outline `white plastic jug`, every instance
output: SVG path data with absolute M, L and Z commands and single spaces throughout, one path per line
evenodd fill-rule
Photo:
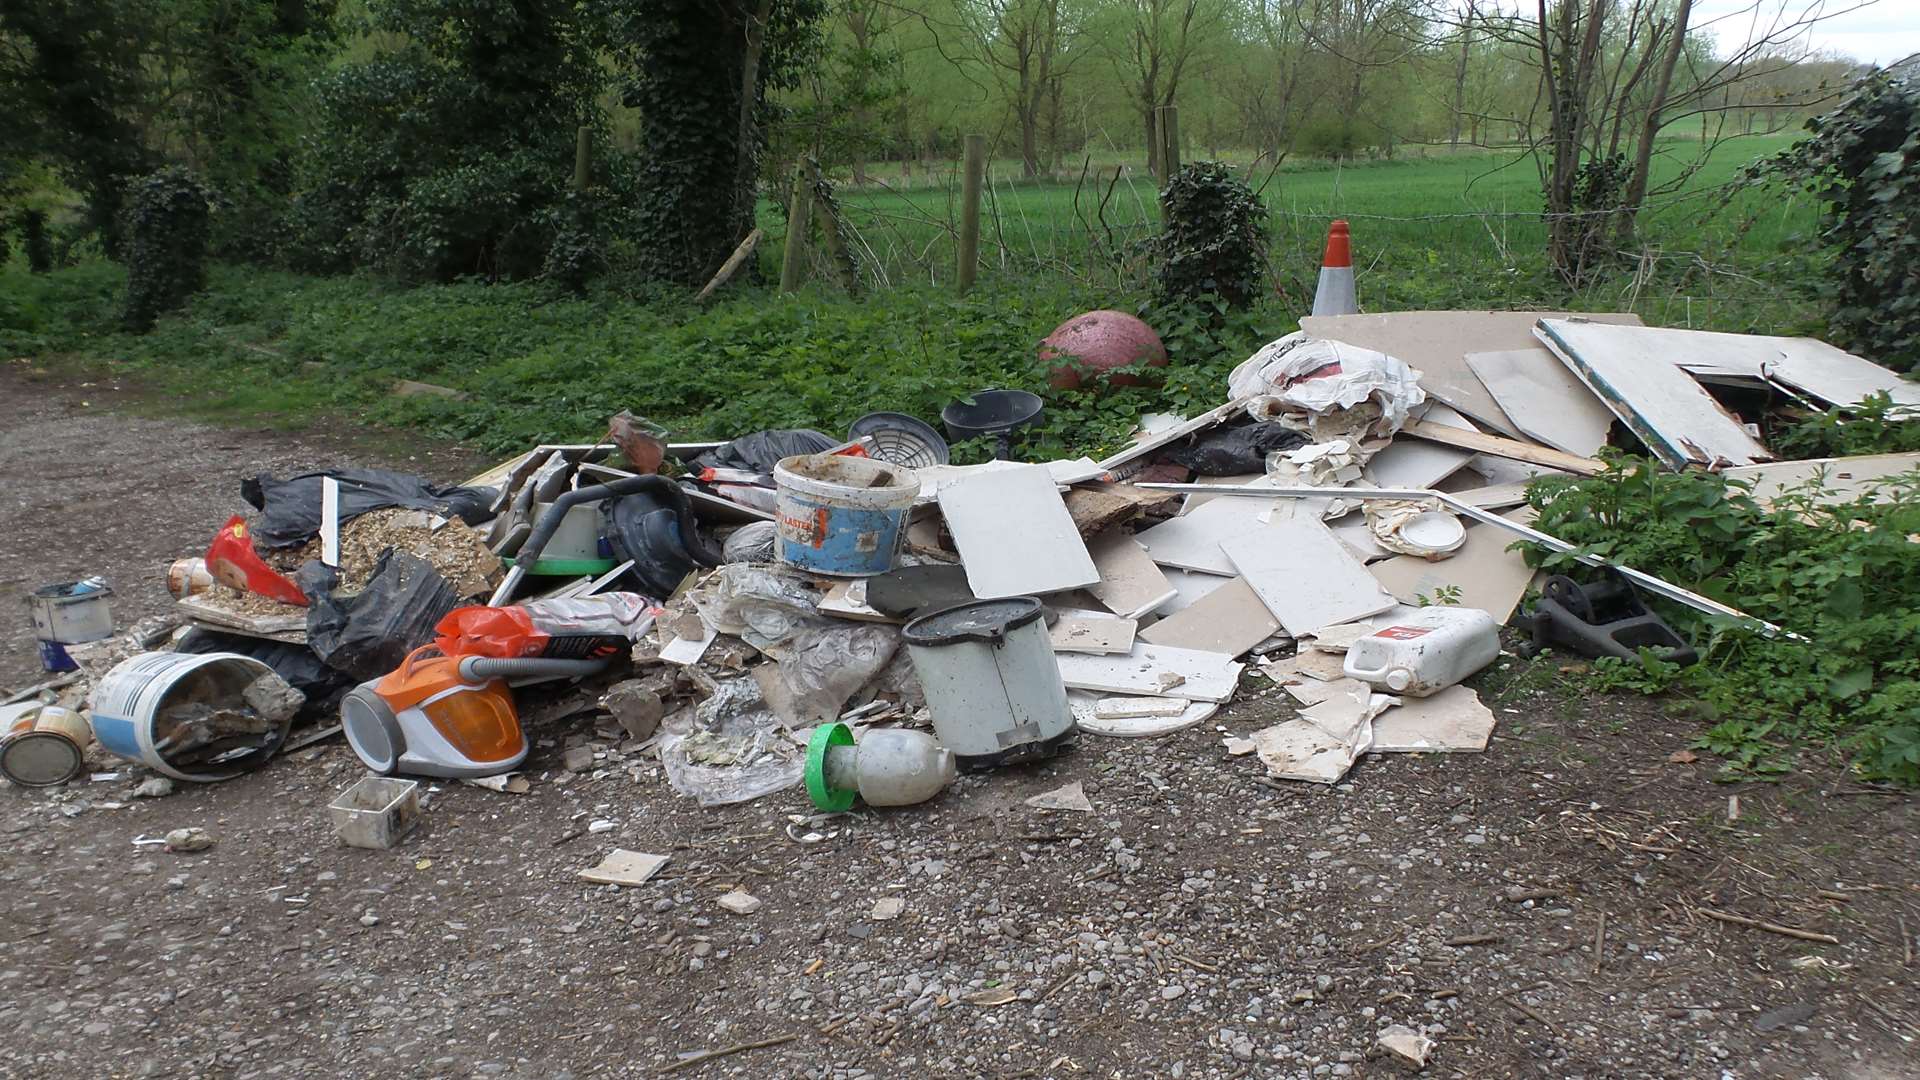
M 1344 674 L 1389 692 L 1414 697 L 1426 697 L 1457 683 L 1489 664 L 1499 655 L 1498 625 L 1489 613 L 1477 609 L 1448 606 L 1424 607 L 1351 643 L 1343 666 Z

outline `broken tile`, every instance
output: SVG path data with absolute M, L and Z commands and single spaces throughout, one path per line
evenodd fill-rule
M 1025 805 L 1038 809 L 1047 810 L 1092 813 L 1094 808 L 1084 793 L 1083 782 L 1076 781 L 1058 788 L 1027 799 Z
M 628 886 L 637 886 L 652 878 L 669 860 L 670 856 L 614 849 L 598 865 L 578 872 L 579 877 L 590 882 Z
M 1400 705 L 1381 714 L 1373 720 L 1373 752 L 1479 752 L 1485 750 L 1495 725 L 1495 715 L 1480 701 L 1476 691 L 1456 684 L 1426 698 L 1402 698 Z
M 1137 624 L 1134 619 L 1114 617 L 1090 618 L 1069 616 L 1062 614 L 1049 630 L 1050 643 L 1055 652 L 1104 655 L 1129 653 L 1133 646 Z

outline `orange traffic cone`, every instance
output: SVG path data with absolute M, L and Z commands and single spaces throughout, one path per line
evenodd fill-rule
M 1348 223 L 1344 220 L 1335 220 L 1330 226 L 1312 310 L 1314 316 L 1356 314 L 1358 310 L 1354 273 L 1351 259 Z

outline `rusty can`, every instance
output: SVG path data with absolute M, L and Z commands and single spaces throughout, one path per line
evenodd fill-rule
M 46 705 L 24 711 L 13 720 L 0 744 L 0 773 L 17 786 L 44 787 L 63 784 L 79 775 L 84 767 L 84 748 L 92 741 L 89 723 L 79 712 L 59 706 Z
M 177 599 L 204 592 L 216 584 L 203 557 L 179 558 L 169 568 L 167 575 L 167 588 Z

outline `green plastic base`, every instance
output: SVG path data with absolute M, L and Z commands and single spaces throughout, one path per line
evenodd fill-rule
M 851 809 L 856 798 L 857 790 L 831 787 L 826 777 L 825 768 L 829 749 L 833 747 L 852 747 L 855 742 L 851 729 L 844 723 L 835 722 L 816 727 L 810 739 L 804 774 L 807 791 L 815 806 L 826 812 L 843 812 Z

